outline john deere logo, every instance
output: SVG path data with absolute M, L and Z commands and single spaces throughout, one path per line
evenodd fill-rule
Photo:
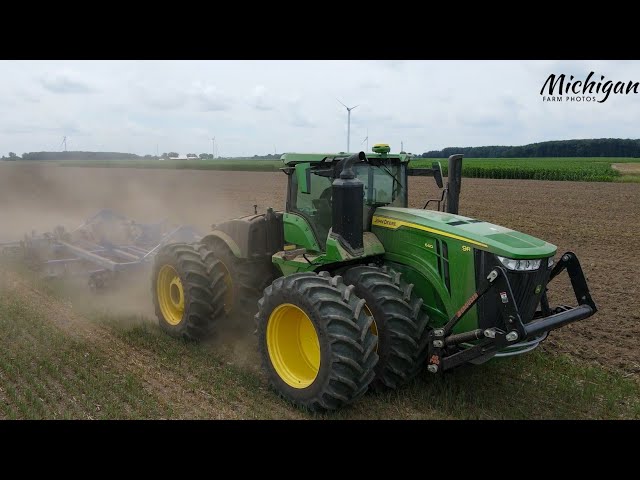
M 542 287 L 543 286 L 540 285 L 536 286 L 534 293 L 536 294 L 536 295 L 540 293 L 542 289 Z
M 376 226 L 380 226 L 388 228 L 397 228 L 399 223 L 395 220 L 377 216 L 375 216 L 372 223 Z

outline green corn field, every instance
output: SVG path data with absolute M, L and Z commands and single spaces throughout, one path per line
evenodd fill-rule
M 551 180 L 556 181 L 575 181 L 608 182 L 616 181 L 631 182 L 640 182 L 640 175 L 623 175 L 611 166 L 615 163 L 640 163 L 639 158 L 604 158 L 600 157 L 570 158 L 554 157 L 556 158 L 520 158 L 506 159 L 464 158 L 463 163 L 463 177 L 474 178 Z M 165 161 L 132 159 L 134 160 L 87 161 L 75 160 L 56 162 L 60 166 L 153 168 L 244 171 L 278 171 L 283 165 L 281 161 L 275 160 L 236 159 L 216 160 L 173 160 Z M 415 168 L 431 167 L 432 161 L 441 161 L 445 177 L 447 173 L 447 159 L 429 159 L 415 158 L 410 165 Z
M 486 159 L 464 158 L 463 163 L 462 177 L 504 179 L 522 179 L 568 181 L 585 181 L 604 182 L 619 181 L 623 176 L 610 165 L 614 163 L 628 163 L 640 160 L 631 158 L 562 158 Z M 412 162 L 412 167 L 430 167 L 433 160 L 429 159 L 418 159 Z M 447 159 L 440 160 L 445 176 L 447 173 Z

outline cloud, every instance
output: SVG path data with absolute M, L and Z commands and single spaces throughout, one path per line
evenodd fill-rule
M 351 126 L 370 126 L 374 125 L 387 126 L 394 122 L 394 116 L 390 113 L 375 109 L 366 104 L 362 104 L 352 111 L 351 118 Z M 345 108 L 341 107 L 342 110 L 339 115 L 339 118 L 343 118 L 346 125 L 348 115 Z
M 32 93 L 29 92 L 23 89 L 22 89 L 15 92 L 15 97 L 29 103 L 38 103 L 40 102 L 40 98 Z
M 468 115 L 463 115 L 459 118 L 461 123 L 467 126 L 475 128 L 489 128 L 498 127 L 503 124 L 501 117 L 497 113 L 493 112 L 485 112 L 479 112 Z
M 394 128 L 408 129 L 425 128 L 425 124 L 421 122 L 415 121 L 399 120 L 401 121 L 393 121 L 392 124 Z
M 158 129 L 151 128 L 142 124 L 137 121 L 127 118 L 124 123 L 125 131 L 130 135 L 134 136 L 151 137 L 155 137 L 159 135 Z
M 206 112 L 215 111 L 223 111 L 231 109 L 231 99 L 224 94 L 214 85 L 206 84 L 196 81 L 193 85 L 190 93 L 198 109 Z
M 184 92 L 172 91 L 165 91 L 163 92 L 148 92 L 142 95 L 143 102 L 149 107 L 164 110 L 171 110 L 179 108 L 185 105 L 188 96 Z
M 284 105 L 285 105 L 287 113 L 287 117 L 289 125 L 302 128 L 315 128 L 317 125 L 310 117 L 308 113 L 307 114 L 308 108 L 304 106 L 301 98 L 297 93 L 281 100 Z
M 150 82 L 140 80 L 134 82 L 130 88 L 131 98 L 122 100 L 111 105 L 110 109 L 124 114 L 131 113 L 131 104 L 141 102 L 143 105 L 152 109 L 165 110 L 175 110 L 184 107 L 187 103 L 189 98 L 189 94 L 185 86 L 171 79 Z
M 381 84 L 378 82 L 367 79 L 359 84 L 358 88 L 362 90 L 370 90 L 377 89 L 381 88 Z
M 22 61 L 0 61 L 0 144 L 8 151 L 32 151 L 57 147 L 65 134 L 78 146 L 143 154 L 154 153 L 156 144 L 161 151 L 210 152 L 212 135 L 226 156 L 251 155 L 271 150 L 275 142 L 279 151 L 340 151 L 346 147 L 347 113 L 336 97 L 350 105 L 361 104 L 351 114 L 351 147 L 358 145 L 369 133 L 370 145 L 377 142 L 388 143 L 396 150 L 402 140 L 406 150 L 417 152 L 458 145 L 516 145 L 555 139 L 615 137 L 639 137 L 634 126 L 640 104 L 640 94 L 613 95 L 604 103 L 543 103 L 538 92 L 550 72 L 584 75 L 590 71 L 614 81 L 640 81 L 640 61 L 468 61 L 289 61 L 169 61 L 66 61 L 62 60 Z M 90 133 L 80 138 L 82 128 Z
M 296 127 L 311 128 L 315 128 L 316 124 L 312 121 L 305 115 L 295 110 L 292 114 L 290 124 Z
M 267 89 L 261 85 L 257 85 L 254 89 L 247 102 L 254 108 L 258 110 L 265 111 L 273 110 L 274 106 L 272 102 L 270 102 L 267 93 Z
M 55 129 L 45 128 L 40 126 L 28 124 L 13 124 L 0 128 L 0 133 L 10 135 L 30 134 L 45 133 L 52 133 L 60 131 L 59 129 Z
M 402 70 L 405 65 L 408 62 L 404 60 L 379 60 L 381 61 L 376 61 L 377 64 L 386 67 L 391 70 L 394 71 L 398 71 Z
M 90 84 L 81 80 L 74 74 L 67 72 L 58 72 L 42 77 L 40 80 L 41 85 L 47 90 L 53 93 L 62 94 L 84 94 L 94 92 L 95 90 Z
M 43 124 L 31 123 L 18 123 L 0 128 L 0 133 L 12 135 L 20 135 L 24 134 L 29 135 L 36 135 L 41 134 L 56 135 L 83 136 L 89 133 L 85 130 L 73 124 L 64 124 L 58 127 Z

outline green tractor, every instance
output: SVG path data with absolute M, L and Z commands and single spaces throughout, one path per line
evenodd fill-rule
M 426 169 L 409 169 L 410 154 L 391 154 L 388 145 L 375 145 L 372 154 L 286 154 L 282 156 L 288 187 L 285 212 L 272 210 L 220 223 L 198 243 L 166 245 L 155 257 L 152 278 L 153 299 L 161 328 L 173 336 L 199 340 L 212 333 L 222 316 L 255 317 L 258 346 L 269 384 L 283 397 L 297 405 L 314 411 L 333 410 L 353 401 L 369 389 L 378 391 L 399 388 L 424 370 L 436 375 L 465 363 L 480 364 L 493 358 L 520 354 L 534 349 L 553 329 L 591 316 L 597 311 L 576 255 L 568 251 L 555 260 L 556 246 L 520 232 L 458 214 L 462 155 L 450 156 L 447 182 L 444 186 L 439 162 Z M 408 179 L 410 175 L 433 176 L 441 192 L 437 199 L 428 200 L 423 209 L 408 208 Z M 547 284 L 564 270 L 568 272 L 578 305 L 551 307 L 547 298 Z M 437 209 L 426 209 L 431 202 Z

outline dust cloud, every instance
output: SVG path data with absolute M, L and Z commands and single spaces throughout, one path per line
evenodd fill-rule
M 258 351 L 257 339 L 254 334 L 255 330 L 254 317 L 241 317 L 238 315 L 232 315 L 228 317 L 221 318 L 218 322 L 215 334 L 207 341 L 207 345 L 214 351 L 222 354 L 229 364 L 233 364 L 256 372 L 260 371 L 260 361 Z
M 286 178 L 284 174 L 261 174 L 259 178 L 265 182 L 256 184 L 255 172 L 244 172 L 119 168 L 61 167 L 53 165 L 0 162 L 0 242 L 14 241 L 33 231 L 39 234 L 52 231 L 58 225 L 64 226 L 66 231 L 72 231 L 100 209 L 110 209 L 140 223 L 156 223 L 165 220 L 172 225 L 192 225 L 203 235 L 211 230 L 211 225 L 242 215 L 253 214 L 256 203 L 260 214 L 270 206 L 283 209 Z M 81 311 L 90 311 L 155 322 L 151 293 L 150 270 L 120 275 L 114 287 L 101 293 L 93 293 L 89 289 L 85 278 L 77 277 L 63 280 L 65 296 Z M 230 352 L 233 358 L 247 358 L 254 349 L 252 319 L 242 319 L 237 322 L 226 321 L 220 326 L 218 336 L 211 342 L 215 347 L 234 341 Z M 264 185 L 273 185 L 273 191 Z
M 0 163 L 0 241 L 8 241 L 34 228 L 39 231 L 48 231 L 60 223 L 69 229 L 74 228 L 98 210 L 109 208 L 141 223 L 154 223 L 165 219 L 174 224 L 189 224 L 205 232 L 209 230 L 211 223 L 219 222 L 232 217 L 253 212 L 253 204 L 264 199 L 254 192 L 253 184 L 242 190 L 226 185 L 225 177 L 241 175 L 246 172 L 229 172 L 151 169 L 58 167 L 46 165 L 8 165 Z

